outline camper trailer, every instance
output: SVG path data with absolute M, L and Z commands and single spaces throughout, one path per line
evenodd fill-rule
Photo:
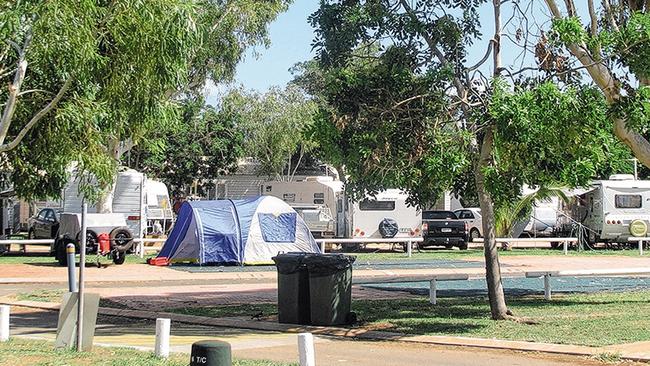
M 587 229 L 587 239 L 590 244 L 598 242 L 627 242 L 631 236 L 641 237 L 646 236 L 650 219 L 650 181 L 636 180 L 630 175 L 612 175 L 610 179 L 593 182 L 592 189 L 576 197 L 570 211 L 573 219 L 583 224 Z
M 271 181 L 263 183 L 260 189 L 260 194 L 273 196 L 281 199 L 286 202 L 296 210 L 304 220 L 314 236 L 319 237 L 347 237 L 346 227 L 347 207 L 344 194 L 343 183 L 327 176 L 319 176 L 317 177 L 307 177 L 303 180 L 289 182 Z
M 414 237 L 420 235 L 421 213 L 417 208 L 408 206 L 406 202 L 408 195 L 398 189 L 391 189 L 380 192 L 375 197 L 369 196 L 365 199 L 355 203 L 349 201 L 345 196 L 343 183 L 330 177 L 308 177 L 304 180 L 292 182 L 282 182 L 270 181 L 263 184 L 260 193 L 264 195 L 270 195 L 280 198 L 296 209 L 301 215 L 314 235 L 324 237 L 333 236 L 341 238 L 383 238 L 379 225 L 396 224 L 399 230 L 394 237 Z M 326 222 L 331 222 L 334 228 L 329 231 L 325 231 Z
M 129 230 L 139 236 L 148 233 L 152 230 L 155 221 L 159 222 L 163 228 L 170 228 L 173 222 L 173 214 L 169 199 L 167 188 L 163 183 L 146 178 L 144 174 L 131 169 L 127 169 L 118 173 L 115 184 L 112 209 L 114 213 L 124 213 Z M 78 178 L 73 177 L 64 188 L 62 196 L 62 207 L 64 212 L 73 213 L 80 213 L 81 209 L 83 196 L 80 191 Z M 97 208 L 93 205 L 88 208 L 89 213 L 97 213 Z M 142 221 L 144 225 L 140 226 Z

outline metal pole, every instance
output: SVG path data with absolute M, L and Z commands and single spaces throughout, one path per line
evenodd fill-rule
M 76 278 L 75 273 L 75 246 L 72 242 L 66 245 L 68 276 L 69 292 L 77 292 Z
M 550 275 L 546 274 L 545 276 L 544 274 L 544 294 L 545 300 L 551 300 L 551 292 L 550 279 Z
M 430 282 L 430 303 L 434 305 L 438 304 L 437 303 L 437 282 L 435 278 L 433 278 Z
M 643 242 L 644 241 L 640 240 L 638 242 L 639 253 L 641 257 L 643 254 Z
M 321 246 L 320 244 L 321 249 L 321 253 L 325 253 L 325 241 L 321 241 Z
M 77 351 L 82 351 L 83 323 L 84 289 L 84 275 L 85 263 L 86 241 L 87 224 L 86 220 L 87 212 L 87 204 L 84 199 L 82 206 L 81 225 L 82 223 L 81 236 L 80 251 L 79 274 L 79 281 L 77 318 L 77 332 L 76 347 Z
M 410 241 L 408 241 L 407 246 L 407 254 L 408 258 L 411 258 L 412 256 L 412 242 Z

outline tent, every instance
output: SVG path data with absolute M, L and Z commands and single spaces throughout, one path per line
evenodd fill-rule
M 150 263 L 163 265 L 175 262 L 192 262 L 202 264 L 252 264 L 273 263 L 271 258 L 281 252 L 299 252 L 318 253 L 320 250 L 307 226 L 299 215 L 285 202 L 275 197 L 265 196 L 239 200 L 195 201 L 182 203 L 175 226 L 163 246 L 157 258 L 153 259 Z

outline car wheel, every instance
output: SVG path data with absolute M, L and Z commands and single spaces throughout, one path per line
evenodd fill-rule
M 28 239 L 33 240 L 31 239 L 35 239 L 35 233 L 33 228 L 29 230 L 28 235 Z
M 133 239 L 130 230 L 126 227 L 119 227 L 112 230 L 110 234 L 110 238 L 112 247 L 118 251 L 125 252 L 131 248 L 133 243 Z
M 96 254 L 98 251 L 98 235 L 92 230 L 87 230 L 86 233 L 86 254 Z M 79 232 L 76 237 L 77 241 L 78 244 L 81 245 L 81 232 Z
M 462 250 L 467 250 L 468 248 L 468 243 L 465 241 L 458 243 L 458 246 L 461 251 Z
M 58 239 L 56 244 L 55 245 L 55 257 L 57 260 L 60 266 L 66 266 L 67 264 L 67 254 L 66 249 L 67 245 L 71 243 L 74 244 L 74 241 L 68 238 L 64 238 L 62 239 Z M 76 247 L 75 245 L 75 249 L 79 249 Z
M 474 241 L 474 239 L 480 238 L 480 233 L 478 229 L 474 228 L 473 227 L 470 231 L 470 240 L 473 241 Z

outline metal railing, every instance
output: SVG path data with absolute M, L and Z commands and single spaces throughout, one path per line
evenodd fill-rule
M 412 244 L 425 241 L 422 237 L 403 237 L 399 238 L 333 238 L 315 239 L 316 242 L 320 244 L 321 252 L 325 253 L 325 243 L 338 244 L 363 244 L 386 243 L 407 243 L 407 255 L 409 258 L 412 257 Z
M 549 244 L 555 242 L 559 242 L 563 243 L 563 251 L 565 255 L 568 255 L 568 243 L 577 243 L 579 238 L 571 237 L 554 237 L 542 238 L 538 237 L 536 238 L 497 238 L 494 240 L 498 243 L 510 243 L 517 242 L 521 243 L 540 242 L 548 242 Z M 479 243 L 483 243 L 485 239 L 481 238 L 477 238 L 472 240 L 472 242 Z

